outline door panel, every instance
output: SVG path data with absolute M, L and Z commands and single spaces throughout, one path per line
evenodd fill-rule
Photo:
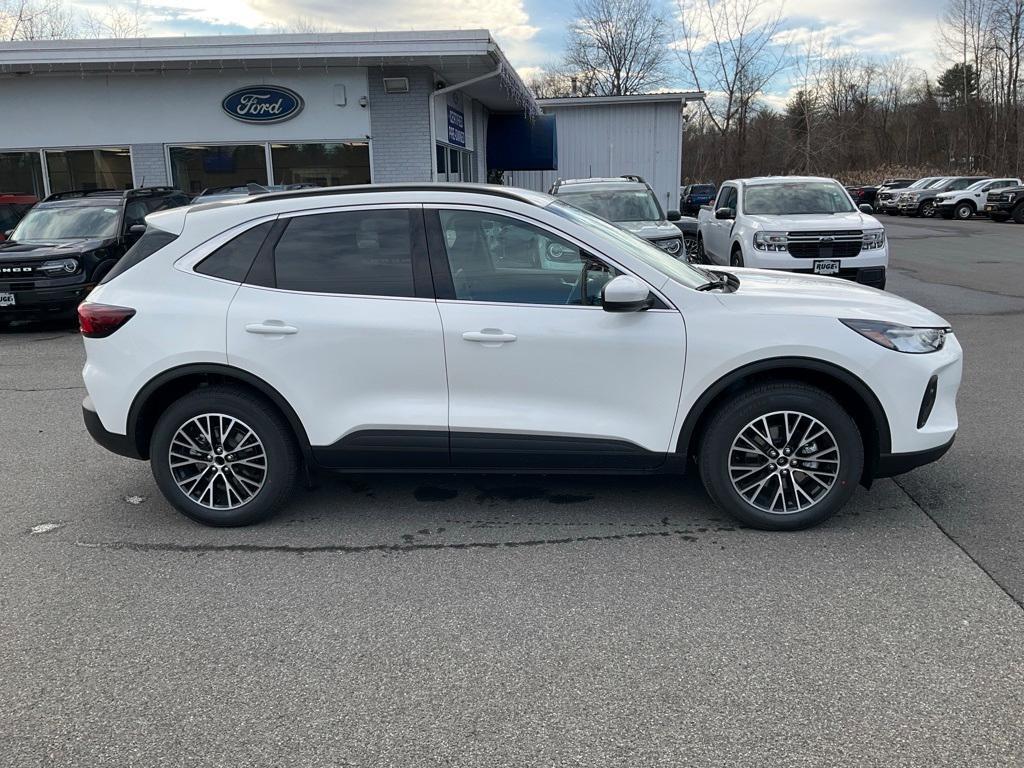
M 448 369 L 453 465 L 482 466 L 480 456 L 474 457 L 472 441 L 459 439 L 459 433 L 486 433 L 510 435 L 542 435 L 623 441 L 622 454 L 635 453 L 635 446 L 659 455 L 669 451 L 682 379 L 685 345 L 683 321 L 677 312 L 664 310 L 633 313 L 609 313 L 597 308 L 440 301 L 438 305 L 442 319 Z M 533 459 L 541 466 L 594 466 L 595 457 L 582 451 L 566 464 L 565 446 L 546 455 L 540 450 Z M 514 335 L 516 341 L 485 343 L 466 340 L 463 334 L 481 331 Z M 487 451 L 502 465 L 501 455 L 515 449 L 513 445 Z M 649 466 L 655 466 L 663 460 L 663 455 L 643 460 Z M 519 466 L 529 466 L 529 457 L 519 459 Z
M 685 331 L 681 315 L 676 310 L 656 309 L 635 313 L 606 313 L 600 307 L 601 287 L 616 273 L 580 246 L 533 222 L 483 209 L 453 208 L 428 213 L 428 227 L 438 228 L 431 242 L 435 282 L 448 285 L 454 296 L 439 301 L 447 362 L 452 459 L 454 466 L 546 468 L 600 467 L 649 468 L 661 464 L 672 443 L 671 431 L 681 388 L 685 350 Z
M 302 421 L 318 459 L 329 466 L 376 467 L 391 461 L 404 466 L 447 467 L 448 397 L 440 316 L 434 298 L 423 296 L 423 283 L 430 281 L 420 208 L 382 207 L 367 209 L 347 209 L 281 219 L 277 241 L 265 243 L 249 276 L 258 273 L 267 285 L 241 285 L 228 311 L 227 348 L 229 362 L 262 378 L 284 395 Z

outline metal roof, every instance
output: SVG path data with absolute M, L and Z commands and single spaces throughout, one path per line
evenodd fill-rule
M 503 67 L 501 77 L 470 86 L 465 91 L 495 111 L 538 111 L 536 102 L 487 29 L 472 30 L 326 33 L 320 34 L 276 34 L 82 40 L 38 40 L 0 43 L 0 78 L 30 75 L 125 75 L 144 73 L 224 72 L 242 70 L 256 74 L 335 67 L 428 67 L 452 86 Z
M 537 103 L 543 108 L 554 107 L 584 107 L 589 106 L 646 103 L 666 103 L 670 102 L 679 103 L 691 101 L 703 101 L 705 97 L 704 91 L 679 91 L 669 92 L 615 96 L 581 96 L 575 97 L 538 99 Z

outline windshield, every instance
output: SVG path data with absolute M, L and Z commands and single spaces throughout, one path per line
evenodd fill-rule
M 938 180 L 936 177 L 926 177 L 915 182 L 909 185 L 908 189 L 917 189 L 929 186 L 933 183 Z
M 945 185 L 952 180 L 952 177 L 942 177 L 934 180 L 930 183 L 923 185 L 925 189 L 937 188 Z
M 115 207 L 89 205 L 85 206 L 51 207 L 37 207 L 30 211 L 15 229 L 12 239 L 16 241 L 41 241 L 88 238 L 108 238 L 117 235 L 119 209 Z
M 647 241 L 633 234 L 611 224 L 606 220 L 557 199 L 546 208 L 575 223 L 610 239 L 625 252 L 686 287 L 695 288 L 717 280 L 717 276 L 678 260 Z
M 746 187 L 743 204 L 745 213 L 752 215 L 764 214 L 772 215 L 824 214 L 853 212 L 855 209 L 845 190 L 835 182 L 798 182 L 762 184 Z
M 613 222 L 658 221 L 663 218 L 660 208 L 652 193 L 646 189 L 618 189 L 620 190 L 559 191 L 558 197 L 577 207 Z

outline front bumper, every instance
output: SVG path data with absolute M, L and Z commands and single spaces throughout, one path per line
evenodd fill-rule
M 988 202 L 984 205 L 983 210 L 986 214 L 999 213 L 1005 214 L 1007 216 L 1011 215 L 1013 209 L 1016 203 L 1012 202 L 1006 202 L 988 203 Z
M 112 453 L 134 459 L 143 459 L 134 443 L 127 435 L 122 435 L 110 432 L 104 427 L 90 397 L 86 397 L 82 404 L 83 419 L 88 432 L 97 443 Z
M 894 453 L 882 454 L 879 458 L 874 475 L 875 478 L 893 477 L 910 471 L 921 466 L 935 462 L 944 456 L 953 445 L 955 438 L 955 434 L 946 443 L 929 449 L 905 453 Z
M 47 288 L 23 288 L 17 283 L 0 283 L 0 293 L 14 293 L 14 306 L 0 306 L 0 317 L 20 319 L 20 318 L 60 314 L 71 312 L 82 302 L 95 286 L 95 283 L 80 283 L 76 285 Z

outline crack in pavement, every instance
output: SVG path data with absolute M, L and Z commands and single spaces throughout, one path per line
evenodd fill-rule
M 979 560 L 958 541 L 949 532 L 917 499 L 906 487 L 898 482 L 897 478 L 890 478 L 895 486 L 900 489 L 913 505 L 919 509 L 936 527 L 939 531 L 974 563 L 996 586 L 1020 608 L 1024 611 L 1024 602 L 1009 591 Z
M 399 544 L 343 545 L 304 545 L 210 544 L 187 545 L 168 543 L 154 543 L 119 541 L 99 542 L 76 541 L 75 546 L 90 549 L 188 553 L 224 552 L 316 554 L 321 553 L 356 554 L 375 552 L 403 552 L 452 549 L 457 550 L 510 548 L 626 540 L 654 537 L 667 538 L 675 536 L 684 541 L 699 541 L 689 528 L 643 532 L 497 542 L 409 543 Z

